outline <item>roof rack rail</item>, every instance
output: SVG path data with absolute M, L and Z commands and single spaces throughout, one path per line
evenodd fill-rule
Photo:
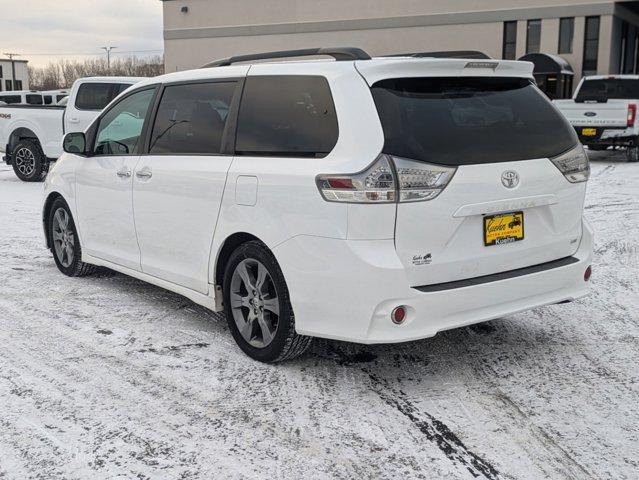
M 462 50 L 458 51 L 445 51 L 423 52 L 406 53 L 387 55 L 387 57 L 402 57 L 429 58 L 448 58 L 471 59 L 491 59 L 491 57 L 480 51 L 475 51 L 469 50 L 467 51 Z
M 293 50 L 277 51 L 243 55 L 234 56 L 209 62 L 199 68 L 204 68 L 224 66 L 228 66 L 236 63 L 257 60 L 261 60 L 296 57 L 325 55 L 333 57 L 337 61 L 362 60 L 369 60 L 372 58 L 366 52 L 359 48 L 347 47 L 338 47 L 332 48 L 314 48 Z

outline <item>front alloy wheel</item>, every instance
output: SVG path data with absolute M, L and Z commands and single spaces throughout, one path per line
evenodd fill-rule
M 82 252 L 79 236 L 78 238 L 76 227 L 67 203 L 61 197 L 57 197 L 47 211 L 46 219 L 48 228 L 48 242 L 54 257 L 55 262 L 59 270 L 66 275 L 73 277 L 84 276 L 95 272 L 98 267 L 82 262 Z
M 11 155 L 11 161 L 16 176 L 23 181 L 30 182 L 42 181 L 45 178 L 49 168 L 49 163 L 36 139 L 23 139 L 16 144 Z
M 32 177 L 35 170 L 35 166 L 36 162 L 34 153 L 30 149 L 23 147 L 16 151 L 14 158 L 15 167 L 20 174 L 25 177 Z
M 63 207 L 60 207 L 54 212 L 52 224 L 52 238 L 55 255 L 63 267 L 68 268 L 72 263 L 75 257 L 75 234 L 69 227 L 69 215 Z

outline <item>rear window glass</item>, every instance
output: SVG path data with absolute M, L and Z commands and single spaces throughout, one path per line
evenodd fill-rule
M 541 92 L 526 79 L 510 78 L 440 77 L 436 78 L 408 78 L 383 80 L 373 85 L 372 92 L 385 135 L 384 153 L 431 163 L 455 166 L 461 165 L 504 162 L 556 156 L 578 144 L 576 134 L 570 125 Z
M 605 99 L 639 99 L 639 80 L 625 79 L 595 79 L 591 80 L 585 80 L 582 84 L 575 100 L 580 101 L 591 99 L 595 100 L 600 98 Z
M 21 102 L 21 96 L 17 95 L 7 95 L 5 96 L 0 96 L 0 101 L 1 101 L 7 104 L 17 104 Z
M 218 154 L 221 150 L 221 144 L 230 106 L 236 87 L 236 82 L 210 83 L 166 86 L 158 110 L 151 138 L 150 153 L 155 154 Z
M 237 154 L 322 157 L 329 153 L 336 144 L 338 135 L 338 125 L 334 106 L 327 79 L 317 76 L 258 76 L 247 78 L 239 112 L 236 146 Z
M 108 83 L 84 83 L 79 88 L 76 99 L 75 108 L 82 110 L 101 110 L 120 93 L 132 85 L 130 84 Z

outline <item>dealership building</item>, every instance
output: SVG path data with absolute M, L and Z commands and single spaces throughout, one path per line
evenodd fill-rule
M 555 97 L 567 96 L 581 76 L 594 74 L 639 73 L 639 1 L 569 0 L 536 0 L 534 7 L 529 0 L 321 0 L 163 0 L 165 57 L 167 72 L 194 68 L 218 58 L 247 53 L 324 46 L 353 46 L 362 48 L 374 56 L 405 53 L 451 50 L 477 50 L 493 58 L 517 59 L 524 57 L 534 61 L 536 77 L 541 87 Z

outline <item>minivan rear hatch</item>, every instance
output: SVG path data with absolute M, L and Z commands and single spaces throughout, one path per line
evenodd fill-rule
M 470 67 L 471 71 L 482 74 L 445 75 L 440 68 L 437 76 L 432 76 L 424 63 L 420 73 L 413 67 L 409 76 L 402 76 L 402 70 L 389 71 L 386 78 L 376 77 L 370 85 L 385 137 L 383 153 L 394 159 L 396 166 L 405 163 L 444 166 L 455 171 L 441 194 L 430 200 L 397 203 L 395 245 L 411 285 L 416 287 L 451 282 L 524 268 L 571 256 L 577 249 L 581 235 L 581 219 L 586 183 L 571 183 L 550 159 L 581 148 L 572 127 L 533 83 L 531 77 L 495 75 L 495 69 Z

